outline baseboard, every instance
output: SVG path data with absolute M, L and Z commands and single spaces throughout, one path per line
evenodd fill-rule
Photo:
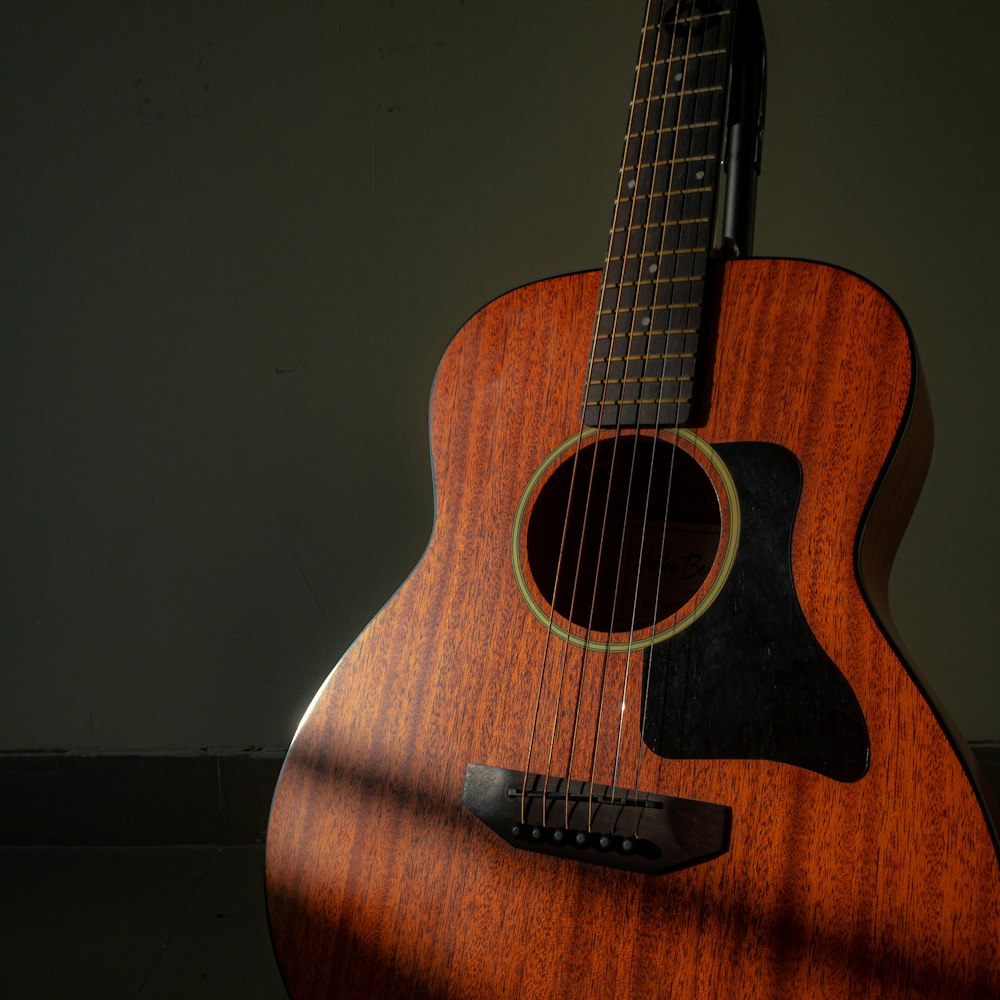
M 90 846 L 122 846 L 248 844 L 263 842 L 272 794 L 284 756 L 281 751 L 243 753 L 167 755 L 0 754 L 0 793 L 3 809 L 0 837 L 1 845 Z M 1000 744 L 980 744 L 973 747 L 983 776 L 1000 790 Z
M 248 753 L 163 755 L 0 754 L 0 795 L 3 803 L 0 845 L 100 846 L 132 846 L 260 843 L 264 838 L 271 797 L 283 759 L 282 751 Z

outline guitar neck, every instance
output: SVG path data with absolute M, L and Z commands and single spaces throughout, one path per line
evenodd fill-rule
M 584 422 L 590 426 L 681 426 L 688 421 L 692 409 L 699 338 L 703 320 L 706 276 L 717 204 L 724 141 L 735 2 L 683 2 L 670 5 L 662 0 L 651 0 L 642 37 L 609 248 L 605 267 L 584 398 Z

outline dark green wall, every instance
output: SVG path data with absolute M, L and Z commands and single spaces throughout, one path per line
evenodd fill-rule
M 524 281 L 601 264 L 642 2 L 610 0 L 238 3 L 226 0 L 70 3 L 38 0 L 9 7 L 0 39 L 0 345 L 3 550 L 0 748 L 167 749 L 282 746 L 333 661 L 418 559 L 431 526 L 432 504 L 426 443 L 426 399 L 437 358 L 460 323 L 486 300 Z M 937 2 L 762 2 L 771 62 L 769 116 L 758 216 L 758 253 L 826 259 L 863 273 L 887 290 L 907 313 L 927 368 L 937 422 L 937 450 L 929 481 L 898 560 L 892 592 L 901 632 L 956 720 L 971 739 L 1000 738 L 1000 673 L 994 637 L 1000 556 L 993 516 L 998 474 L 997 217 L 998 116 L 994 70 L 1000 15 L 992 2 L 964 4 L 960 22 Z

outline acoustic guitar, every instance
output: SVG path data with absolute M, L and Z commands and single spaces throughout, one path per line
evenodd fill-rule
M 825 264 L 749 258 L 763 103 L 763 36 L 755 0 L 651 0 L 646 12 L 605 269 L 523 286 L 486 306 L 461 329 L 440 363 L 430 405 L 437 522 L 420 564 L 328 676 L 296 733 L 277 787 L 268 831 L 266 881 L 272 941 L 291 997 L 570 998 L 991 1000 L 1000 996 L 1000 879 L 996 834 L 970 753 L 906 663 L 886 603 L 889 567 L 930 458 L 931 422 L 922 377 L 906 323 L 886 296 L 858 276 Z

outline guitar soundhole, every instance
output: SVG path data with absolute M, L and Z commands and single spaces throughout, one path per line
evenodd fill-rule
M 712 482 L 697 461 L 681 448 L 651 436 L 607 437 L 565 458 L 540 490 L 529 516 L 526 540 L 528 565 L 537 588 L 558 614 L 578 628 L 601 633 L 640 632 L 676 612 L 696 594 L 710 572 L 719 547 L 721 531 L 720 507 Z

